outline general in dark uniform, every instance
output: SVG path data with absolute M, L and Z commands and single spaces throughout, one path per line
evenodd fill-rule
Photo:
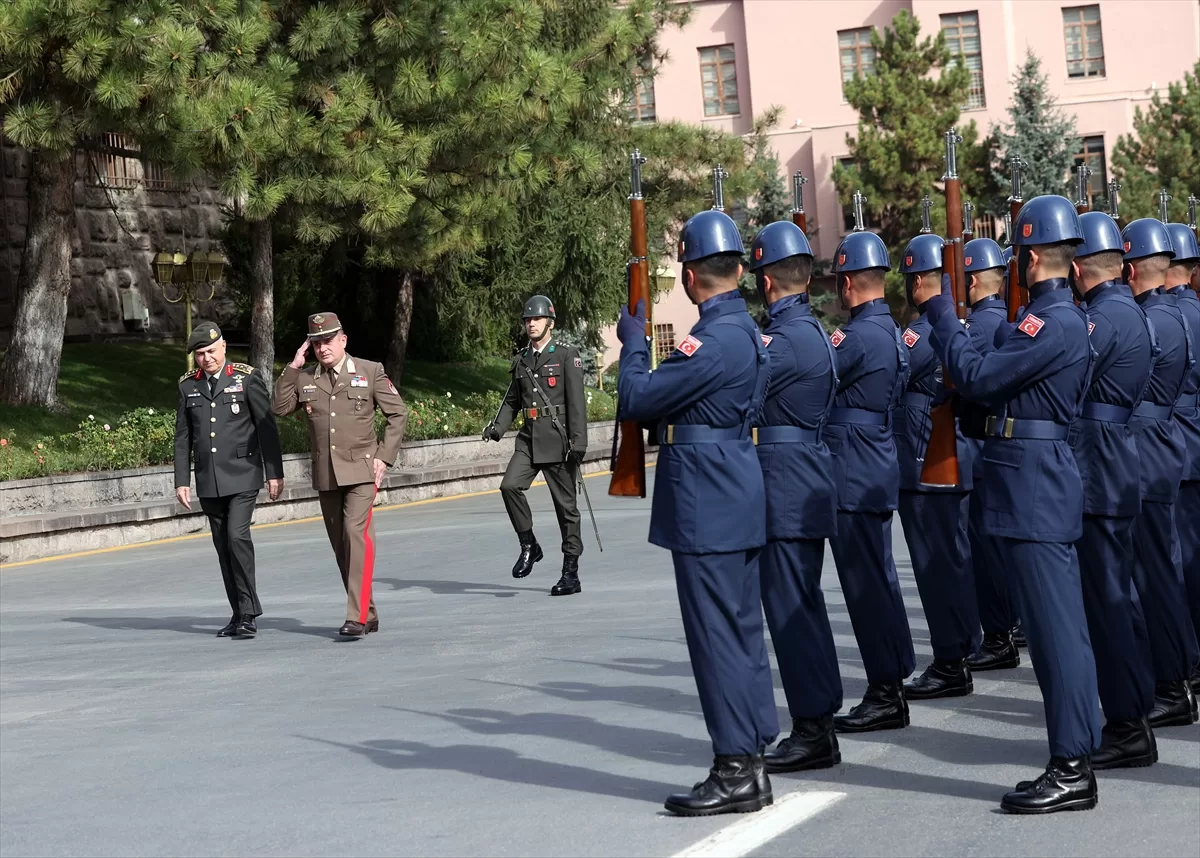
M 252 514 L 266 475 L 272 501 L 282 492 L 283 468 L 278 430 L 270 406 L 270 396 L 263 376 L 250 365 L 226 362 L 226 344 L 217 325 L 204 321 L 196 323 L 186 347 L 193 352 L 199 368 L 180 377 L 174 455 L 176 495 L 180 503 L 190 510 L 190 466 L 194 460 L 197 496 L 209 522 L 232 614 L 230 621 L 217 635 L 248 637 L 257 634 L 256 619 L 262 612 L 256 589 L 254 549 L 250 533 Z
M 544 557 L 534 534 L 531 510 L 525 494 L 540 471 L 544 475 L 551 494 L 562 537 L 563 566 L 560 579 L 550 591 L 555 596 L 576 594 L 582 591 L 577 569 L 583 549 L 576 488 L 588 440 L 586 398 L 581 356 L 575 347 L 551 342 L 556 312 L 549 298 L 537 294 L 528 300 L 522 313 L 529 344 L 512 362 L 512 379 L 495 418 L 483 431 L 483 439 L 499 441 L 519 413 L 525 420 L 517 436 L 513 455 L 499 488 L 522 549 L 511 574 L 518 579 L 529 575 L 535 563 Z

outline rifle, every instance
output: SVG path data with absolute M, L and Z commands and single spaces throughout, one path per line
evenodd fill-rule
M 1114 220 L 1120 226 L 1119 202 L 1118 195 L 1122 186 L 1115 178 L 1109 181 L 1108 186 L 1109 213 Z
M 963 245 L 974 236 L 974 218 L 973 213 L 976 207 L 968 200 L 963 202 L 963 226 L 962 231 Z
M 1160 189 L 1159 194 L 1159 219 L 1164 224 L 1169 223 L 1168 203 L 1173 197 L 1167 193 L 1166 189 Z
M 1200 201 L 1194 194 L 1189 194 L 1188 203 L 1188 225 L 1200 240 L 1200 229 L 1197 225 L 1197 205 Z
M 800 227 L 807 237 L 807 217 L 803 205 L 802 188 L 808 181 L 798 169 L 794 174 L 792 187 L 793 203 L 791 214 L 793 223 Z
M 1019 153 L 1013 153 L 1009 159 L 1011 175 L 1011 190 L 1009 200 L 1009 214 L 1007 222 L 1007 237 L 1009 246 L 1014 246 L 1012 230 L 1023 204 L 1022 190 L 1021 186 L 1023 169 L 1029 164 L 1022 159 Z M 1020 307 L 1028 303 L 1027 296 L 1019 285 L 1019 274 L 1015 250 L 1009 263 L 1009 276 L 1007 292 L 1007 300 L 1008 322 L 1015 322 Z
M 1077 189 L 1076 187 L 1077 197 L 1075 203 L 1076 212 L 1080 214 L 1091 211 L 1091 205 L 1088 198 L 1088 181 L 1093 172 L 1091 168 L 1085 164 L 1082 163 L 1075 166 Z
M 641 182 L 641 165 L 647 161 L 636 148 L 630 155 L 631 180 L 630 207 L 631 245 L 632 256 L 626 264 L 628 306 L 629 312 L 636 313 L 639 302 L 643 303 L 646 320 L 645 336 L 652 341 L 652 304 L 649 283 L 646 214 Z M 647 492 L 645 458 L 645 442 L 640 424 L 635 420 L 621 420 L 619 400 L 613 448 L 609 494 L 613 496 L 645 498 Z
M 966 277 L 964 267 L 963 240 L 964 208 L 961 193 L 961 183 L 958 175 L 956 145 L 964 139 L 952 129 L 945 134 L 947 172 L 943 177 L 946 203 L 947 233 L 943 254 L 943 270 L 949 274 L 956 314 L 960 320 L 966 317 Z M 933 487 L 954 487 L 962 485 L 958 457 L 955 409 L 950 400 L 934 407 L 930 412 L 931 432 L 920 477 L 921 485 Z M 943 368 L 946 388 L 953 387 Z
M 932 230 L 930 213 L 933 203 L 927 193 L 922 200 L 921 227 L 919 231 L 922 234 L 931 234 Z
M 725 212 L 723 186 L 723 180 L 729 177 L 728 173 L 721 164 L 717 164 L 713 169 L 712 173 L 713 177 L 713 191 L 714 201 L 711 210 Z

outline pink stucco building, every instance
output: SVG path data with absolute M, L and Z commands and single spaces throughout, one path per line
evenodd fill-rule
M 1200 56 L 1200 0 L 1100 0 L 1093 2 L 1042 0 L 697 0 L 689 25 L 663 33 L 661 44 L 670 56 L 653 81 L 638 94 L 636 109 L 642 119 L 709 124 L 740 135 L 749 132 L 753 116 L 774 104 L 784 107 L 780 124 L 771 134 L 772 144 L 787 177 L 799 168 L 810 181 L 804 189 L 810 233 L 817 229 L 813 247 L 819 256 L 830 258 L 846 227 L 831 176 L 834 164 L 848 154 L 845 138 L 857 128 L 857 113 L 843 100 L 842 79 L 871 72 L 870 28 L 884 28 L 900 10 L 909 9 L 920 21 L 923 35 L 945 29 L 952 50 L 960 51 L 973 74 L 972 96 L 962 122 L 974 119 L 981 132 L 1005 121 L 1011 80 L 1029 48 L 1040 57 L 1060 106 L 1076 116 L 1081 152 L 1093 169 L 1092 188 L 1103 196 L 1112 149 L 1120 135 L 1131 132 L 1135 107 L 1146 104 L 1155 90 L 1182 78 Z M 677 286 L 655 304 L 659 355 L 667 354 L 696 320 L 696 311 Z M 606 333 L 606 363 L 616 359 L 620 348 L 611 330 Z

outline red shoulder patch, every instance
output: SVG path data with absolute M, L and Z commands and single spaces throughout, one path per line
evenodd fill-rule
M 198 368 L 197 369 L 194 375 L 194 379 L 198 381 L 202 380 L 204 373 L 202 369 Z
M 773 339 L 773 337 L 765 334 L 761 334 L 762 343 L 764 348 L 768 346 Z
M 1089 335 L 1093 332 L 1095 327 L 1095 323 L 1090 321 L 1089 320 L 1088 327 L 1088 331 Z
M 917 333 L 910 328 L 907 328 L 903 335 L 903 340 L 906 346 L 907 346 L 911 349 L 919 340 L 921 335 Z
M 843 342 L 846 336 L 842 330 L 838 327 L 830 337 L 832 345 L 836 348 Z
M 685 356 L 690 357 L 702 346 L 702 341 L 695 337 L 689 334 L 677 347 L 678 350 L 685 354 Z
M 1018 325 L 1018 329 L 1031 337 L 1036 337 L 1045 324 L 1045 321 L 1034 315 L 1030 314 Z

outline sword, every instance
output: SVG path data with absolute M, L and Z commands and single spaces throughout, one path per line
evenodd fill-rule
M 590 499 L 582 473 L 581 464 L 576 467 L 578 485 L 581 490 L 587 507 L 597 542 L 600 551 L 603 552 L 603 548 L 596 520 L 594 514 Z

